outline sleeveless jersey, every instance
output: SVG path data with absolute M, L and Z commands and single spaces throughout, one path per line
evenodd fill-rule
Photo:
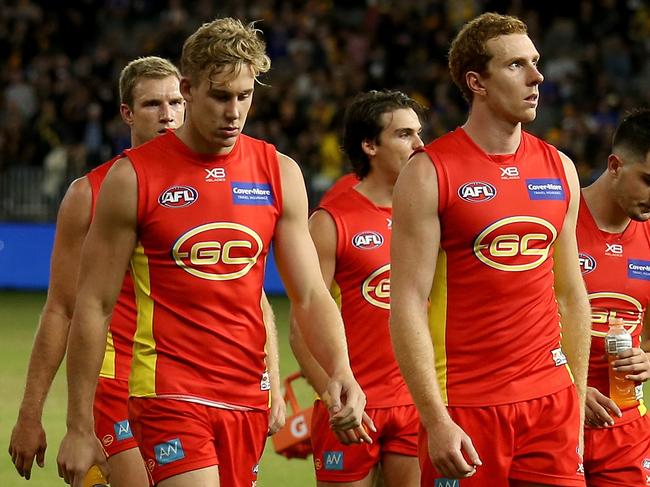
M 100 373 L 100 377 L 123 380 L 128 380 L 130 370 L 133 342 L 133 336 L 135 332 L 136 316 L 135 297 L 131 275 L 127 270 L 120 293 L 113 309 L 108 329 L 106 349 Z M 91 188 L 92 195 L 91 218 L 94 216 L 97 200 L 102 182 L 111 167 L 122 156 L 118 156 L 92 170 L 87 175 Z
M 275 148 L 265 142 L 241 135 L 229 155 L 198 154 L 190 150 L 172 131 L 125 153 L 136 171 L 138 190 L 138 244 L 131 261 L 138 312 L 130 386 L 130 395 L 138 397 L 167 397 L 227 408 L 267 409 L 269 384 L 265 368 L 265 351 L 266 334 L 262 316 L 261 299 L 265 262 L 282 206 L 279 164 Z
M 378 408 L 407 405 L 413 403 L 394 356 L 389 330 L 390 290 L 390 248 L 392 217 L 392 208 L 379 208 L 351 186 L 321 204 L 320 209 L 328 212 L 335 222 L 337 234 L 336 263 L 332 293 L 340 308 L 345 328 L 351 366 L 355 377 L 366 394 L 368 408 Z
M 584 200 L 581 199 L 577 232 L 578 245 L 581 269 L 586 285 L 592 310 L 592 336 L 588 380 L 588 385 L 597 389 L 605 396 L 609 396 L 609 367 L 605 350 L 604 337 L 608 330 L 609 318 L 623 318 L 626 329 L 631 333 L 633 347 L 639 348 L 645 313 L 650 299 L 650 224 L 631 221 L 624 232 L 616 234 L 603 231 L 598 228 Z M 643 402 L 643 389 L 640 382 L 637 386 L 638 404 L 623 411 L 623 418 L 612 417 L 618 425 L 637 418 L 647 412 Z
M 562 228 L 570 199 L 570 193 L 561 159 L 556 149 L 522 130 L 520 146 L 513 155 L 488 155 L 460 128 L 431 143 L 423 149 L 436 167 L 439 191 L 440 247 L 430 299 L 429 323 L 434 347 L 437 377 L 444 401 L 451 406 L 488 406 L 528 400 L 551 394 L 569 386 L 572 382 L 560 344 L 560 326 L 558 308 L 553 289 L 553 244 Z
M 349 188 L 353 187 L 360 182 L 355 173 L 349 173 L 344 175 L 337 179 L 334 183 L 325 193 L 322 197 L 320 201 L 319 205 L 322 205 L 326 203 L 331 199 L 335 197 L 339 194 L 345 191 Z

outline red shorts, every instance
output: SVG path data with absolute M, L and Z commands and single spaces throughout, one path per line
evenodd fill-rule
M 96 435 L 100 440 L 108 457 L 129 449 L 137 448 L 137 443 L 133 436 L 128 419 L 128 381 L 100 377 L 97 386 L 93 409 Z
M 190 402 L 169 399 L 135 398 L 129 399 L 129 416 L 134 434 L 152 480 L 156 484 L 169 477 L 215 465 L 219 466 L 220 485 L 231 487 L 250 487 L 257 478 L 258 466 L 268 433 L 268 411 L 249 411 L 245 412 L 216 408 Z
M 329 426 L 329 413 L 321 401 L 315 402 L 312 418 L 311 440 L 317 480 L 324 482 L 351 482 L 360 480 L 366 477 L 373 467 L 377 465 L 385 454 L 396 454 L 416 457 L 418 448 L 417 436 L 418 432 L 419 418 L 415 405 L 398 406 L 386 408 L 371 408 L 365 410 L 379 430 L 375 433 L 368 431 L 374 443 L 370 444 L 365 443 L 346 446 L 339 442 Z
M 448 407 L 449 412 L 453 420 L 469 435 L 482 463 L 473 476 L 459 482 L 464 487 L 508 487 L 509 479 L 567 487 L 585 487 L 582 460 L 577 452 L 580 425 L 578 396 L 573 385 L 557 393 L 540 398 L 511 404 L 483 407 Z M 438 475 L 429 458 L 426 433 L 421 427 L 420 434 L 419 454 L 422 473 L 421 486 L 446 485 L 445 481 Z
M 605 428 L 585 428 L 585 450 L 584 461 L 586 481 L 589 487 L 644 487 L 650 485 L 650 417 L 646 415 L 635 420 L 617 426 Z

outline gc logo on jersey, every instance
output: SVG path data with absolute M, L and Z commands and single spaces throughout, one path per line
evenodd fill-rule
M 390 264 L 386 264 L 373 272 L 363 283 L 361 287 L 363 297 L 371 304 L 383 309 L 390 309 Z
M 611 292 L 596 292 L 588 295 L 591 308 L 592 331 L 591 334 L 596 337 L 605 337 L 609 326 L 609 320 L 613 318 L 619 318 L 623 320 L 624 326 L 628 332 L 632 334 L 641 323 L 643 315 L 643 305 L 635 298 L 621 293 Z
M 158 203 L 163 206 L 169 208 L 179 208 L 188 206 L 194 203 L 198 198 L 198 191 L 192 187 L 188 186 L 172 186 L 161 193 L 158 199 Z
M 490 267 L 504 271 L 516 272 L 530 270 L 542 265 L 548 258 L 551 246 L 557 237 L 557 231 L 552 224 L 541 218 L 529 216 L 515 216 L 502 219 L 490 225 L 477 236 L 474 243 L 474 253 L 479 260 Z
M 241 224 L 230 222 L 214 222 L 193 228 L 178 238 L 172 249 L 172 256 L 176 264 L 185 271 L 199 278 L 219 281 L 236 279 L 246 275 L 255 264 L 263 249 L 263 242 L 255 231 Z
M 587 274 L 595 270 L 597 266 L 597 262 L 593 257 L 585 253 L 580 252 L 579 255 L 579 263 L 582 275 Z
M 384 242 L 384 237 L 380 233 L 372 231 L 366 231 L 355 234 L 352 239 L 352 243 L 354 247 L 362 250 L 369 250 L 378 248 L 382 246 Z
M 496 196 L 497 192 L 496 188 L 492 184 L 484 182 L 478 182 L 474 181 L 463 184 L 458 190 L 458 196 L 462 199 L 469 202 L 485 202 L 491 200 Z

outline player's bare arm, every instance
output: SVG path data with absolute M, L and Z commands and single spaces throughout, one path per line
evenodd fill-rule
M 640 348 L 633 348 L 618 355 L 618 359 L 611 364 L 616 371 L 627 373 L 626 378 L 633 381 L 646 382 L 650 377 L 650 343 L 647 341 L 650 340 L 650 319 L 647 310 L 644 318 L 643 329 L 641 335 L 641 344 Z
M 31 477 L 31 469 L 35 458 L 40 467 L 44 467 L 45 453 L 47 444 L 46 437 L 41 421 L 45 401 L 56 373 L 65 354 L 70 323 L 75 303 L 76 287 L 81 249 L 90 221 L 90 211 L 92 198 L 90 185 L 86 177 L 74 181 L 68 189 L 61 203 L 58 213 L 55 238 L 52 253 L 48 295 L 43 309 L 30 358 L 25 389 L 19 412 L 17 421 L 12 432 L 9 449 L 12 460 L 19 474 L 27 479 Z
M 96 384 L 104 352 L 107 332 L 107 322 L 120 290 L 128 263 L 136 242 L 137 193 L 135 172 L 127 159 L 121 159 L 110 170 L 102 186 L 93 220 L 82 253 L 78 294 L 70 332 L 67 364 L 68 394 L 67 434 L 62 441 L 58 456 L 59 474 L 74 487 L 80 486 L 84 475 L 92 464 L 99 464 L 107 471 L 106 461 L 101 446 L 94 433 L 92 406 Z
M 277 264 L 306 344 L 330 377 L 327 391 L 331 399 L 332 425 L 334 429 L 361 429 L 361 419 L 365 403 L 365 396 L 353 376 L 349 362 L 343 326 L 340 314 L 320 274 L 317 254 L 309 234 L 307 219 L 308 206 L 304 182 L 298 165 L 288 157 L 278 153 L 282 180 L 283 206 L 282 214 L 278 222 L 274 242 L 274 248 Z
M 428 445 L 432 463 L 443 476 L 453 478 L 469 477 L 475 473 L 475 466 L 480 464 L 480 460 L 467 434 L 452 421 L 443 402 L 437 381 L 434 365 L 434 352 L 427 324 L 428 300 L 433 281 L 440 242 L 440 224 L 438 214 L 438 188 L 435 168 L 425 153 L 415 155 L 399 176 L 393 194 L 393 220 L 391 250 L 391 334 L 396 358 L 420 415 L 421 420 L 428 434 Z M 470 464 L 463 458 L 463 453 L 468 457 Z
M 585 403 L 591 324 L 590 308 L 585 285 L 580 272 L 576 236 L 576 226 L 580 197 L 580 187 L 574 164 L 568 157 L 560 153 L 570 190 L 571 198 L 568 211 L 561 231 L 554 245 L 554 287 L 562 325 L 562 349 L 566 355 L 580 399 L 581 411 L 581 424 L 585 417 L 584 407 Z
M 269 416 L 269 435 L 273 435 L 284 426 L 286 418 L 286 406 L 282 392 L 279 368 L 279 356 L 277 331 L 274 313 L 272 308 L 265 293 L 263 291 L 261 300 L 261 304 L 264 322 L 267 336 L 266 345 L 266 363 L 269 375 L 270 385 L 271 404 Z

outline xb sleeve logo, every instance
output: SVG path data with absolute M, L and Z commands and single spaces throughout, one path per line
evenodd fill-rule
M 172 256 L 176 264 L 185 271 L 199 278 L 216 281 L 237 279 L 246 275 L 255 264 L 264 247 L 262 240 L 256 232 L 246 226 L 232 222 L 215 222 L 196 227 L 183 234 L 175 243 L 172 249 Z

